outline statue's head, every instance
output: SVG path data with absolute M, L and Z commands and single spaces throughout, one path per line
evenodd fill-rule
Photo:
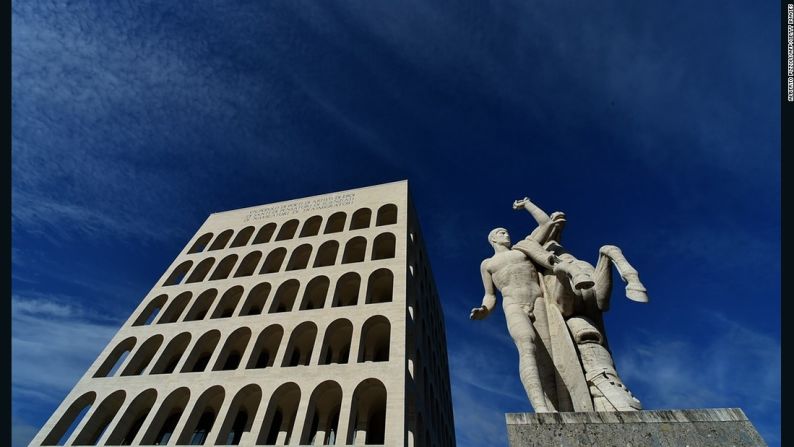
M 497 245 L 501 245 L 509 248 L 511 246 L 511 242 L 509 234 L 507 230 L 503 228 L 499 227 L 494 229 L 489 233 L 488 238 L 489 242 L 495 249 Z

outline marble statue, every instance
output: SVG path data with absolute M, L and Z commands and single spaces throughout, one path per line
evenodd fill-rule
M 580 411 L 641 411 L 641 404 L 623 384 L 616 371 L 608 346 L 603 325 L 602 312 L 608 310 L 612 285 L 611 265 L 615 266 L 626 285 L 626 296 L 633 301 L 648 302 L 648 295 L 635 270 L 628 262 L 618 247 L 607 245 L 600 248 L 596 266 L 580 260 L 566 251 L 559 242 L 566 219 L 564 213 L 556 212 L 549 216 L 528 199 L 514 201 L 513 208 L 527 210 L 539 225 L 525 238 L 513 245 L 506 229 L 497 227 L 487 237 L 495 254 L 481 263 L 481 272 L 485 293 L 481 306 L 471 310 L 470 319 L 483 320 L 493 311 L 496 304 L 496 290 L 500 291 L 508 330 L 518 349 L 520 378 L 535 412 Z

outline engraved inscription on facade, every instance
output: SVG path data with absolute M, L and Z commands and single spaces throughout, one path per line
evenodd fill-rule
M 270 218 L 287 216 L 312 211 L 349 205 L 353 204 L 355 199 L 355 193 L 345 193 L 332 195 L 296 202 L 287 203 L 273 206 L 251 210 L 244 218 L 242 222 L 255 221 Z

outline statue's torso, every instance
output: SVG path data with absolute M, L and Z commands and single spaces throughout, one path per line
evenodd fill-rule
M 536 298 L 542 295 L 535 267 L 532 263 L 522 252 L 511 250 L 496 254 L 488 261 L 487 269 L 491 274 L 494 285 L 501 292 L 503 299 L 503 305 L 514 303 L 519 304 L 532 304 Z

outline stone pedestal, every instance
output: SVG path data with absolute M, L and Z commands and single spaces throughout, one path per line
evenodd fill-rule
M 566 447 L 603 446 L 638 447 L 642 446 L 665 447 L 723 447 L 767 446 L 740 408 L 722 409 L 664 410 L 625 412 L 507 413 L 506 417 L 509 447 Z

